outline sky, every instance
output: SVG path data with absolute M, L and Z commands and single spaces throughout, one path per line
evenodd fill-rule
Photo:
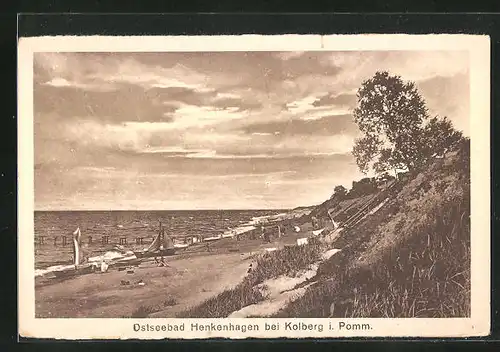
M 34 70 L 35 210 L 82 210 L 147 209 L 164 210 L 195 209 L 281 209 L 317 204 L 330 197 L 336 185 L 341 184 L 349 188 L 353 181 L 363 177 L 350 153 L 355 139 L 361 135 L 351 116 L 357 102 L 356 93 L 362 82 L 381 69 L 417 83 L 431 114 L 450 117 L 456 128 L 469 135 L 469 64 L 467 51 L 402 51 L 305 52 L 75 53 L 34 53 Z

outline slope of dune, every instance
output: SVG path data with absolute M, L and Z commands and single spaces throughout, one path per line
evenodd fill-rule
M 303 295 L 275 315 L 283 317 L 470 317 L 470 196 L 469 143 L 463 143 L 444 157 L 433 162 L 424 170 L 414 175 L 373 214 L 369 214 L 356 226 L 345 231 L 332 244 L 343 251 L 320 265 L 315 284 Z
M 264 255 L 259 259 L 259 272 L 248 277 L 233 289 L 222 293 L 179 315 L 185 317 L 267 316 L 286 317 L 464 317 L 470 315 L 470 205 L 469 142 L 464 142 L 440 159 L 436 159 L 423 170 L 413 174 L 407 179 L 372 194 L 335 203 L 330 200 L 314 208 L 311 213 L 327 223 L 327 211 L 334 209 L 336 219 L 341 218 L 341 225 L 350 225 L 335 231 L 329 229 L 305 246 L 284 248 Z M 292 282 L 297 276 L 315 267 L 314 276 L 282 291 L 274 290 L 268 285 L 288 279 Z

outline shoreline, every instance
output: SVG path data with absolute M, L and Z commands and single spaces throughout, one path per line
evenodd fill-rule
M 251 220 L 245 222 L 235 227 L 225 229 L 220 231 L 219 235 L 207 237 L 203 237 L 202 243 L 195 243 L 186 245 L 173 244 L 179 250 L 186 250 L 202 246 L 204 242 L 208 242 L 212 243 L 225 238 L 232 238 L 235 236 L 245 236 L 256 230 L 261 226 L 282 225 L 282 222 L 296 219 L 297 215 L 302 216 L 310 214 L 311 210 L 307 207 L 304 207 L 284 212 L 278 208 L 277 214 L 257 216 L 252 217 Z M 88 258 L 88 262 L 97 263 L 103 255 L 107 261 L 125 257 L 120 254 L 120 250 L 129 252 L 138 250 L 137 245 L 124 246 L 116 245 L 115 246 L 106 248 L 101 248 L 100 254 L 96 254 L 96 251 L 93 251 L 93 256 Z M 43 262 L 43 266 L 35 265 L 35 277 L 43 276 L 51 272 L 70 269 L 75 266 L 69 261 L 63 261 L 57 260 L 49 262 Z M 173 237 L 174 244 L 178 238 Z M 181 254 L 177 252 L 174 256 Z M 139 227 L 143 229 L 148 227 Z

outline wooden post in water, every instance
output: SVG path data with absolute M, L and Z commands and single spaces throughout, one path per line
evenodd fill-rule
M 92 244 L 92 240 L 93 240 L 92 236 L 89 236 L 88 239 L 88 244 L 91 245 Z
M 67 245 L 67 237 L 66 236 L 62 236 L 62 245 L 65 246 Z
M 125 237 L 121 237 L 119 240 L 120 245 L 124 245 L 127 244 L 127 238 Z

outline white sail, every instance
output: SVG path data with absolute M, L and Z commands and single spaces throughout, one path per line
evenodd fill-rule
M 74 265 L 77 266 L 81 264 L 81 258 L 80 260 L 81 252 L 80 244 L 81 242 L 81 232 L 79 226 L 73 233 L 74 236 L 73 241 L 73 249 Z

